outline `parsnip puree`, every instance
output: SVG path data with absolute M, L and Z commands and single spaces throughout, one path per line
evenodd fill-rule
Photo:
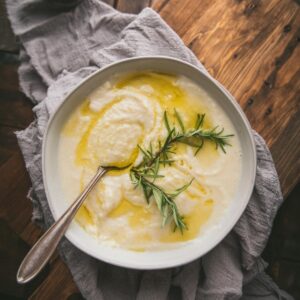
M 85 187 L 100 165 L 136 166 L 143 160 L 143 154 L 136 145 L 148 150 L 150 143 L 158 146 L 158 140 L 164 140 L 168 133 L 164 121 L 164 111 L 168 114 L 170 124 L 178 127 L 174 114 L 174 107 L 180 115 L 186 128 L 193 128 L 197 115 L 205 113 L 204 129 L 211 129 L 218 125 L 227 134 L 235 134 L 228 140 L 231 145 L 225 148 L 226 154 L 211 141 L 206 141 L 200 151 L 195 156 L 195 149 L 185 144 L 179 143 L 173 146 L 172 164 L 159 167 L 159 174 L 164 176 L 156 179 L 155 183 L 166 191 L 174 191 L 194 179 L 189 187 L 175 198 L 175 202 L 188 228 L 181 233 L 179 229 L 174 232 L 174 225 L 171 221 L 162 227 L 162 218 L 154 199 L 147 204 L 142 188 L 135 188 L 129 176 L 129 168 L 121 171 L 110 172 L 96 185 L 77 214 L 76 219 L 83 228 L 102 242 L 110 245 L 138 251 L 164 249 L 178 246 L 185 242 L 192 240 L 208 231 L 212 226 L 217 225 L 220 218 L 235 195 L 239 181 L 241 165 L 240 145 L 232 123 L 212 98 L 193 82 L 185 77 L 146 72 L 115 76 L 94 90 L 74 112 L 66 123 L 60 137 L 59 150 L 60 179 L 62 183 L 65 200 L 71 203 Z

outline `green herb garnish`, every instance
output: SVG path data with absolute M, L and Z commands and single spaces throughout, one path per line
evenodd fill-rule
M 193 180 L 183 186 L 172 193 L 167 192 L 156 184 L 155 179 L 163 177 L 159 172 L 160 165 L 170 165 L 175 161 L 171 159 L 171 155 L 174 154 L 173 147 L 175 143 L 183 143 L 195 148 L 195 156 L 200 151 L 206 141 L 210 141 L 214 143 L 216 147 L 221 149 L 226 154 L 225 147 L 229 145 L 228 138 L 232 137 L 232 134 L 224 135 L 224 129 L 217 126 L 209 130 L 203 129 L 205 114 L 197 114 L 197 116 L 194 128 L 187 130 L 178 112 L 174 109 L 174 115 L 179 127 L 178 129 L 175 125 L 171 127 L 168 119 L 167 112 L 164 112 L 164 123 L 168 133 L 166 137 L 163 141 L 158 141 L 155 153 L 151 142 L 147 150 L 138 145 L 139 150 L 143 153 L 143 160 L 138 166 L 131 168 L 130 175 L 132 183 L 138 188 L 142 188 L 147 202 L 149 204 L 150 198 L 154 199 L 162 216 L 162 227 L 166 224 L 171 217 L 175 225 L 174 230 L 179 229 L 182 233 L 187 227 L 183 216 L 181 216 L 174 200 L 178 195 L 189 187 Z

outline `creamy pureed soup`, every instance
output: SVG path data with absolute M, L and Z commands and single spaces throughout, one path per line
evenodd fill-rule
M 72 202 L 84 188 L 95 173 L 99 165 L 131 166 L 125 170 L 110 172 L 96 185 L 77 214 L 76 219 L 83 228 L 102 242 L 110 245 L 138 251 L 164 249 L 176 246 L 200 236 L 216 225 L 235 194 L 238 186 L 241 169 L 241 152 L 239 142 L 232 123 L 212 98 L 191 80 L 181 76 L 144 72 L 146 73 L 125 74 L 113 77 L 93 91 L 74 112 L 66 123 L 60 136 L 59 153 L 60 177 L 66 200 Z M 147 203 L 142 187 L 133 184 L 130 174 L 130 168 L 139 166 L 146 156 L 141 149 L 157 151 L 169 133 L 164 119 L 165 111 L 170 127 L 181 133 L 176 111 L 187 131 L 194 129 L 198 114 L 205 114 L 201 130 L 208 131 L 219 125 L 218 130 L 224 128 L 223 135 L 234 134 L 226 140 L 230 145 L 225 146 L 226 153 L 212 141 L 206 139 L 197 154 L 194 147 L 184 143 L 174 143 L 168 156 L 170 162 L 160 162 L 157 179 L 148 178 L 150 182 L 154 181 L 155 185 L 171 194 L 186 184 L 190 185 L 173 199 L 186 227 L 182 230 L 176 230 L 173 214 L 162 224 L 162 215 L 158 208 L 158 204 L 153 194 Z

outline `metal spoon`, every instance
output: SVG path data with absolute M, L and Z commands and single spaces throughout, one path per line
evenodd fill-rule
M 97 172 L 83 191 L 72 204 L 65 212 L 43 235 L 35 244 L 23 260 L 19 268 L 17 275 L 17 282 L 21 284 L 27 283 L 35 277 L 42 269 L 48 261 L 52 255 L 61 239 L 65 233 L 74 217 L 88 195 L 95 185 L 108 171 L 115 170 L 121 170 L 127 168 L 128 166 L 120 168 L 112 166 L 107 167 L 99 167 Z

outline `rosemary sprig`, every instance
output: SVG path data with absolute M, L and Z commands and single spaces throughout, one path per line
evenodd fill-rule
M 182 120 L 178 112 L 174 110 L 177 121 L 181 130 L 178 130 L 174 125 L 171 129 L 166 110 L 164 113 L 164 123 L 167 130 L 168 134 L 164 142 L 158 141 L 158 151 L 153 154 L 152 143 L 149 150 L 145 150 L 138 146 L 141 151 L 143 152 L 144 156 L 143 160 L 139 167 L 150 167 L 157 159 L 163 164 L 170 164 L 174 161 L 169 158 L 170 154 L 175 153 L 171 150 L 174 143 L 183 143 L 195 148 L 196 148 L 195 155 L 200 151 L 203 146 L 205 141 L 210 141 L 215 144 L 216 148 L 220 147 L 223 152 L 226 153 L 225 146 L 230 146 L 228 139 L 234 135 L 231 134 L 223 135 L 224 129 L 217 126 L 212 129 L 206 130 L 203 129 L 205 114 L 197 114 L 197 116 L 194 128 L 187 131 Z
M 175 191 L 175 193 L 167 193 L 162 188 L 155 184 L 155 180 L 164 176 L 158 174 L 161 163 L 164 167 L 167 164 L 171 165 L 174 161 L 169 156 L 174 153 L 172 149 L 175 143 L 183 143 L 195 148 L 196 148 L 195 155 L 200 151 L 206 141 L 210 141 L 214 143 L 217 149 L 219 146 L 223 152 L 226 153 L 225 146 L 231 145 L 228 142 L 228 138 L 234 136 L 231 134 L 223 135 L 224 129 L 221 129 L 217 126 L 212 129 L 208 130 L 203 129 L 205 114 L 197 114 L 197 116 L 194 128 L 187 130 L 178 112 L 174 109 L 174 115 L 180 129 L 178 129 L 175 125 L 171 128 L 166 111 L 164 113 L 164 123 L 167 130 L 168 134 L 164 141 L 158 141 L 157 149 L 154 153 L 152 143 L 150 143 L 149 149 L 144 149 L 138 145 L 139 150 L 143 153 L 143 160 L 138 166 L 131 168 L 130 173 L 131 180 L 136 187 L 143 190 L 147 204 L 152 196 L 155 200 L 158 208 L 163 218 L 162 225 L 166 224 L 170 217 L 172 217 L 175 225 L 175 229 L 178 228 L 182 233 L 187 227 L 183 218 L 178 211 L 177 204 L 173 201 L 179 194 L 189 187 L 192 181 Z
M 183 143 L 196 148 L 195 155 L 200 151 L 203 146 L 205 141 L 210 141 L 215 144 L 216 148 L 220 147 L 223 152 L 226 153 L 225 146 L 231 146 L 228 142 L 228 138 L 232 137 L 232 134 L 223 135 L 224 129 L 217 126 L 212 129 L 207 130 L 203 129 L 205 114 L 197 114 L 197 116 L 194 128 L 187 130 L 186 129 L 182 120 L 178 112 L 175 109 L 175 116 L 177 120 L 181 130 L 177 130 L 175 126 L 171 129 L 167 114 L 165 111 L 164 116 L 164 122 L 169 135 L 170 135 L 168 142 L 169 145 L 176 143 Z
M 163 189 L 148 179 L 146 177 L 143 173 L 136 169 L 132 169 L 130 173 L 131 179 L 134 185 L 138 188 L 142 188 L 146 199 L 147 203 L 149 203 L 151 197 L 153 197 L 160 212 L 162 216 L 162 226 L 166 226 L 165 225 L 172 216 L 175 226 L 174 231 L 178 228 L 183 234 L 183 230 L 187 229 L 187 225 L 184 221 L 183 215 L 182 217 L 179 212 L 176 204 L 173 200 L 190 185 L 192 181 L 178 189 L 173 193 L 168 193 Z

